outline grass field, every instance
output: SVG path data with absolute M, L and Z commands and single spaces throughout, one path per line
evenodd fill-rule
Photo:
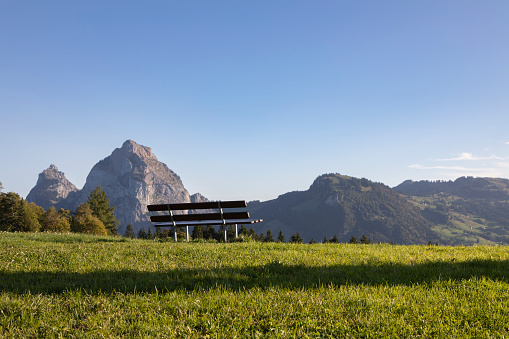
M 509 248 L 484 246 L 464 247 L 329 244 L 205 243 L 173 243 L 75 235 L 0 233 L 0 338 L 34 337 L 55 338 L 107 337 L 216 338 L 250 337 L 419 338 L 509 338 Z

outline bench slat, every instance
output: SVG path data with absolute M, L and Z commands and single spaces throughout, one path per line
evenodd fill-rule
M 211 226 L 223 225 L 223 224 L 222 220 L 217 220 L 215 221 L 195 221 L 187 222 L 183 221 L 179 222 L 176 222 L 176 226 L 199 226 L 201 225 L 206 226 L 210 225 Z M 225 224 L 227 225 L 242 224 L 251 224 L 258 223 L 264 221 L 261 219 L 240 219 L 238 220 L 225 220 Z M 160 223 L 153 226 L 158 227 L 169 227 L 173 226 L 173 223 Z
M 208 213 L 204 214 L 193 214 L 173 215 L 173 221 L 193 221 L 216 220 L 221 220 L 222 222 L 222 217 L 220 213 Z M 224 219 L 249 219 L 249 212 L 227 212 L 223 214 Z M 172 222 L 172 217 L 169 215 L 158 215 L 156 216 L 151 216 L 150 219 L 153 222 Z
M 148 211 L 168 211 L 168 204 L 172 210 L 181 210 L 204 209 L 218 209 L 218 202 L 202 202 L 200 203 L 188 203 L 166 204 L 162 204 L 148 205 Z M 244 201 L 221 201 L 220 203 L 222 208 L 240 208 L 247 207 L 247 203 Z

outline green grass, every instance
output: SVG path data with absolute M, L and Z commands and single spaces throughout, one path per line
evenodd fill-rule
M 246 243 L 221 244 L 205 243 L 180 243 L 127 240 L 120 238 L 73 235 L 0 233 L 0 338 L 34 337 L 57 338 L 107 337 L 216 338 L 248 337 L 419 338 L 509 338 L 509 248 L 484 246 L 465 247 L 322 244 L 313 245 Z

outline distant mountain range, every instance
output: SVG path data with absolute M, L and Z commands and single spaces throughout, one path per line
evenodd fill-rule
M 399 244 L 422 244 L 427 242 L 446 244 L 484 244 L 509 243 L 509 180 L 493 178 L 460 178 L 455 181 L 420 182 L 406 181 L 393 189 L 383 184 L 338 174 L 325 174 L 318 177 L 307 190 L 286 193 L 273 200 L 262 202 L 256 201 L 248 203 L 248 209 L 253 217 L 265 219 L 263 223 L 254 226 L 257 233 L 270 231 L 276 235 L 281 231 L 288 239 L 298 231 L 306 243 L 312 239 L 318 242 L 335 235 L 341 242 L 347 242 L 353 236 L 359 238 L 364 234 L 375 242 L 393 242 Z M 147 228 L 152 226 L 147 217 L 147 204 L 209 201 L 199 193 L 190 196 L 178 175 L 157 159 L 150 148 L 128 139 L 121 147 L 114 150 L 111 155 L 100 161 L 92 168 L 82 189 L 76 188 L 54 164 L 40 174 L 37 183 L 26 199 L 47 209 L 52 206 L 74 210 L 81 203 L 85 201 L 92 190 L 99 186 L 105 191 L 121 222 L 118 232 L 123 234 L 127 225 L 132 224 L 136 232 L 143 227 Z

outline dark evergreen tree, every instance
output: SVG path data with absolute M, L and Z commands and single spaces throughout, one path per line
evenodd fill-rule
M 368 238 L 364 233 L 360 240 L 360 243 L 363 244 L 371 244 L 372 242 L 370 238 Z
M 262 231 L 258 237 L 258 239 L 260 242 L 264 242 L 266 241 L 266 237 Z
M 246 226 L 245 225 L 241 225 L 239 232 L 239 235 L 246 236 L 250 233 L 249 232 Z
M 358 242 L 357 238 L 354 236 L 353 235 L 350 239 L 349 243 L 352 244 L 357 244 Z
M 125 237 L 133 239 L 136 237 L 133 227 L 131 224 L 128 224 L 126 228 L 126 230 L 124 236 Z
M 339 239 L 338 239 L 337 235 L 334 235 L 330 240 L 329 242 L 332 243 L 339 243 Z
M 163 232 L 161 228 L 162 227 L 156 227 L 155 236 L 155 238 L 159 239 L 163 238 Z
M 266 234 L 265 241 L 266 242 L 274 242 L 274 238 L 272 233 L 270 229 L 268 229 Z
M 316 242 L 313 237 L 309 243 L 310 244 L 316 244 Z
M 138 239 L 145 239 L 147 238 L 147 234 L 145 230 L 145 228 L 143 228 L 139 230 L 138 235 L 137 234 Z
M 254 230 L 253 227 L 251 227 L 248 232 L 248 236 L 252 238 L 250 239 L 256 240 L 254 241 L 259 241 L 260 239 L 258 235 Z
M 204 237 L 204 226 L 202 225 L 197 225 L 199 226 L 194 226 L 192 231 L 191 236 L 194 239 L 203 239 Z
M 290 242 L 293 243 L 303 243 L 303 240 L 299 232 L 296 232 L 298 233 L 292 235 L 290 239 Z
M 152 232 L 151 228 L 149 225 L 147 235 L 147 239 L 152 239 L 154 238 Z
M 213 240 L 218 238 L 218 235 L 214 227 L 210 225 L 207 225 L 204 230 L 203 233 L 203 238 L 209 240 Z
M 96 189 L 91 192 L 87 200 L 87 202 L 92 210 L 94 215 L 102 222 L 107 230 L 108 234 L 116 234 L 118 226 L 120 222 L 116 217 L 114 213 L 116 207 L 110 207 L 109 199 L 107 199 L 106 194 L 99 185 Z
M 282 231 L 280 229 L 280 231 L 277 238 L 277 243 L 283 243 L 285 242 L 285 238 Z
M 327 237 L 325 236 L 322 242 L 323 243 L 328 243 L 329 241 Z

